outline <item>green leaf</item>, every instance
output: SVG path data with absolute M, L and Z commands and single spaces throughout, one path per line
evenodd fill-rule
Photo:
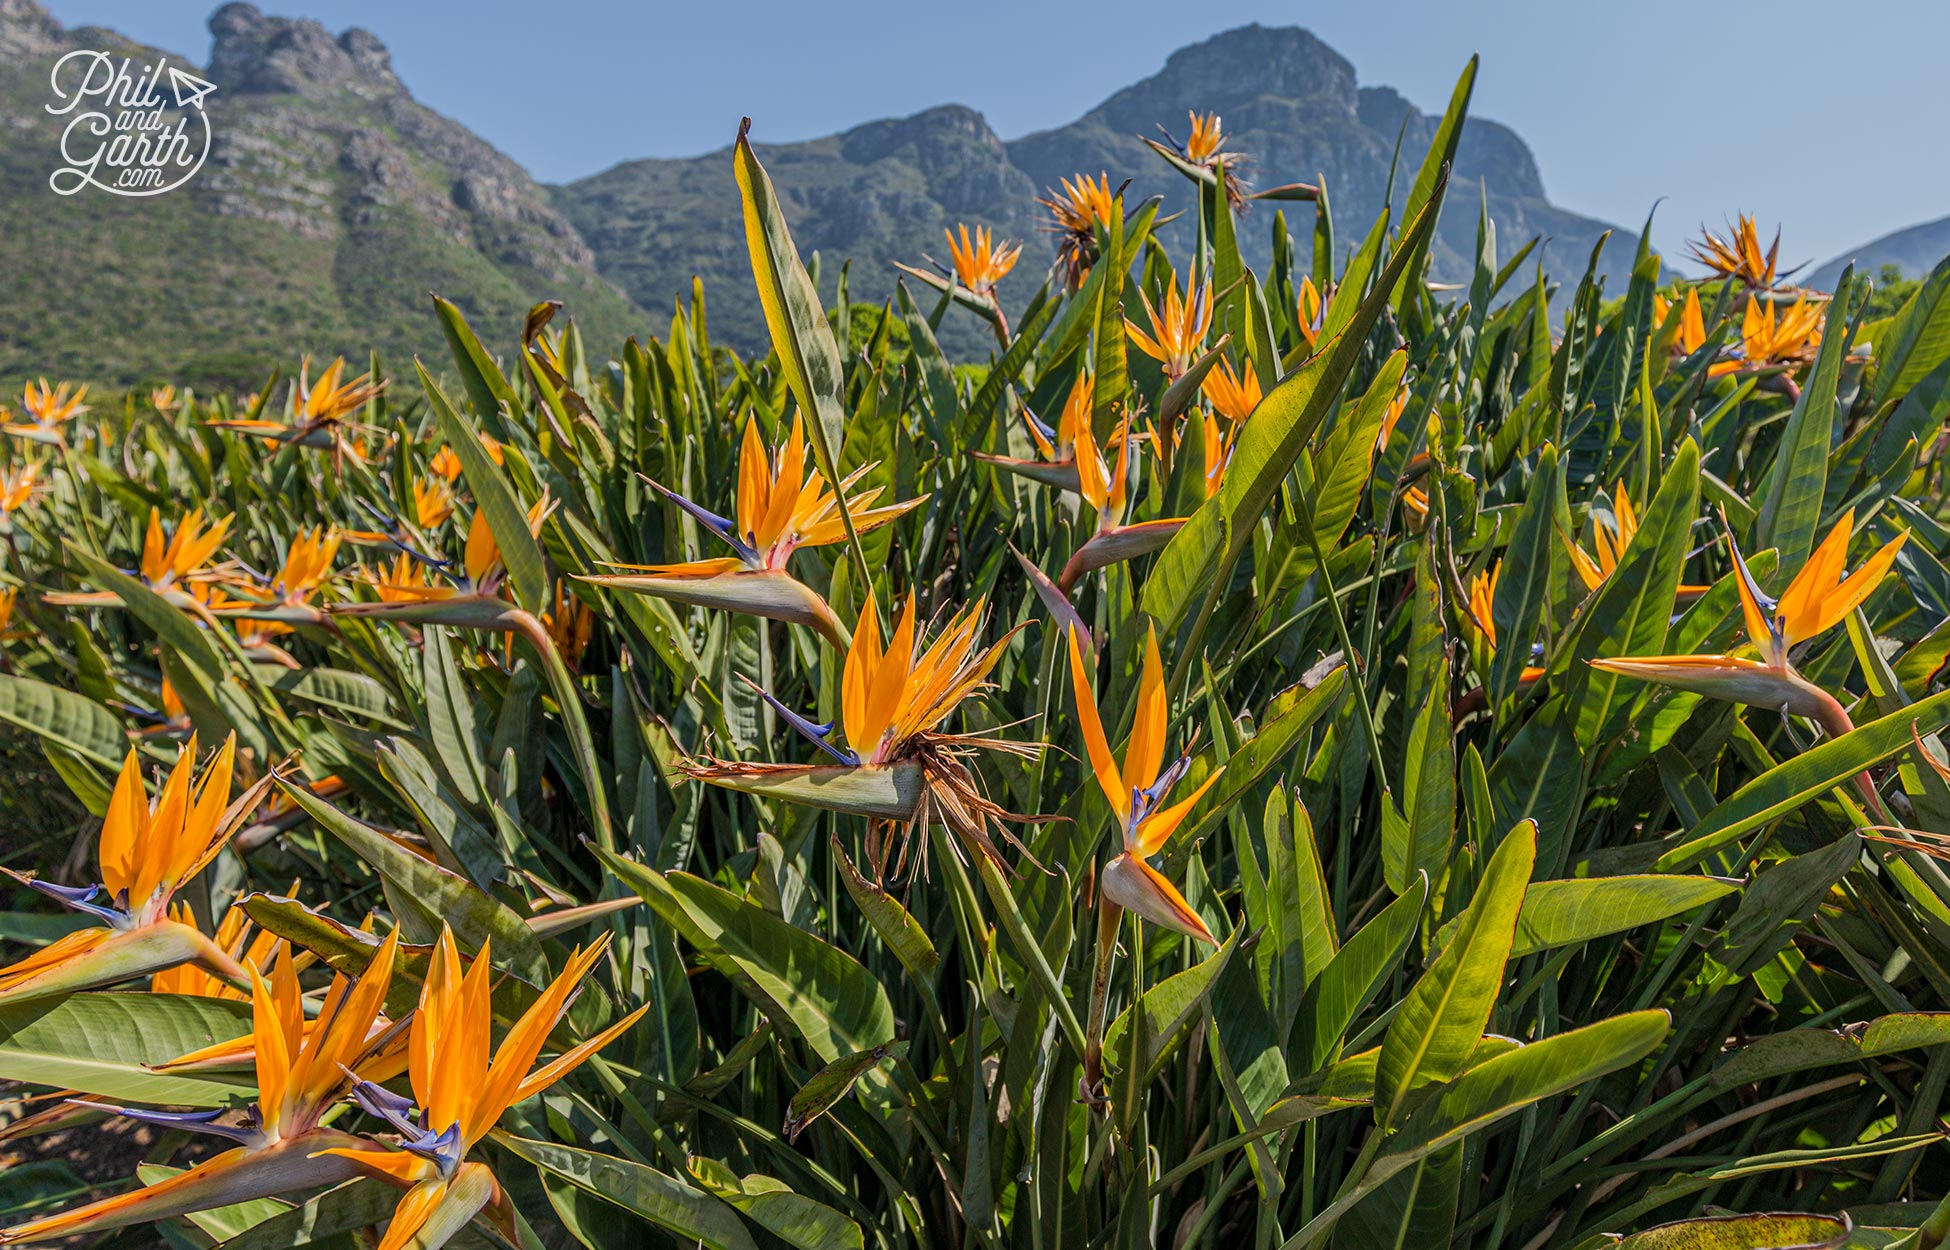
M 280 1250 L 340 1240 L 347 1234 L 385 1222 L 397 1207 L 400 1192 L 378 1181 L 361 1179 L 342 1185 L 262 1222 L 221 1243 L 217 1250 Z
M 423 631 L 422 672 L 426 715 L 431 743 L 447 776 L 454 784 L 462 801 L 477 808 L 485 804 L 487 795 L 486 763 L 482 756 L 472 697 L 456 664 L 447 626 L 429 626 Z
M 916 981 L 927 981 L 939 967 L 939 956 L 927 933 L 902 904 L 878 885 L 864 878 L 846 854 L 837 833 L 831 840 L 831 847 L 839 866 L 844 887 L 882 940 Z
M 1167 628 L 1176 627 L 1195 595 L 1210 581 L 1224 585 L 1233 564 L 1250 544 L 1253 528 L 1331 408 L 1365 348 L 1367 336 L 1386 304 L 1386 291 L 1402 274 L 1410 251 L 1432 231 L 1438 203 L 1430 203 L 1410 225 L 1377 290 L 1360 302 L 1342 333 L 1266 394 L 1240 434 L 1219 493 L 1202 506 L 1161 552 L 1143 589 L 1143 609 Z
M 26 678 L 0 675 L 0 719 L 40 738 L 45 743 L 53 743 L 109 770 L 119 770 L 130 745 L 120 719 L 97 702 L 75 693 Z
M 1873 401 L 1877 406 L 1902 398 L 1950 356 L 1950 294 L 1950 258 L 1943 259 L 1934 268 L 1892 317 L 1873 336 L 1876 361 L 1870 392 Z
M 529 613 L 538 614 L 546 608 L 548 592 L 547 567 L 539 544 L 529 528 L 527 513 L 506 474 L 494 462 L 479 439 L 479 431 L 466 422 L 430 374 L 416 361 L 420 381 L 438 421 L 442 436 L 460 460 L 463 476 L 485 518 L 498 550 L 517 604 Z
M 1637 1062 L 1657 1048 L 1670 1032 L 1670 1019 L 1664 1010 L 1647 1010 L 1623 1015 L 1525 1045 L 1519 1044 L 1491 1056 L 1440 1087 L 1403 1124 L 1358 1183 L 1344 1188 L 1332 1203 L 1283 1245 L 1282 1250 L 1297 1250 L 1320 1243 L 1348 1210 L 1402 1172 L 1430 1156 L 1542 1100 Z
M 1409 194 L 1403 218 L 1411 221 L 1438 197 L 1460 142 L 1480 57 L 1472 55 L 1458 79 Z M 1419 238 L 1404 239 L 1399 247 L 1414 254 L 1395 279 L 1383 282 L 1399 315 L 1409 297 L 1417 292 L 1413 284 L 1419 283 L 1431 244 L 1431 236 L 1426 234 Z
M 1852 343 L 1853 265 L 1844 271 L 1829 307 L 1817 358 L 1782 433 L 1767 476 L 1765 494 L 1754 531 L 1754 546 L 1777 548 L 1783 576 L 1798 574 L 1810 554 L 1821 518 L 1836 424 L 1837 394 L 1842 364 Z
M 1528 494 L 1503 557 L 1490 613 L 1496 638 L 1501 641 L 1490 665 L 1488 698 L 1492 709 L 1501 709 L 1517 689 L 1524 669 L 1531 659 L 1530 641 L 1535 638 L 1549 598 L 1556 512 L 1564 492 L 1556 449 L 1547 444 L 1539 454 L 1537 466 L 1528 486 Z
M 534 984 L 547 984 L 549 964 L 537 937 L 520 916 L 466 879 L 418 855 L 376 829 L 359 822 L 298 786 L 286 785 L 286 793 L 324 830 L 340 841 L 381 875 L 393 890 L 417 903 L 435 921 L 449 924 L 462 947 L 476 951 L 489 942 L 495 963 L 518 973 Z
M 1093 403 L 1092 430 L 1099 447 L 1107 445 L 1121 418 L 1130 410 L 1127 398 L 1129 387 L 1124 301 L 1128 265 L 1125 224 L 1121 210 L 1123 202 L 1120 196 L 1114 203 L 1118 209 L 1100 229 L 1101 254 L 1092 270 L 1103 272 L 1094 297 Z
M 143 622 L 161 641 L 195 669 L 198 676 L 209 686 L 222 680 L 225 670 L 220 654 L 203 629 L 167 600 L 136 579 L 122 572 L 85 547 L 70 546 L 67 553 L 84 567 L 90 580 L 117 595 L 130 612 Z
M 1587 751 L 1616 731 L 1632 700 L 1643 694 L 1642 682 L 1590 666 L 1589 660 L 1605 657 L 1661 655 L 1698 509 L 1699 453 L 1691 438 L 1684 440 L 1616 568 L 1589 601 L 1569 664 L 1569 703 L 1576 711 L 1576 737 Z
M 904 1054 L 905 1043 L 896 1042 L 877 1046 L 865 1051 L 841 1056 L 827 1064 L 806 1081 L 794 1095 L 789 1103 L 782 1131 L 788 1142 L 795 1142 L 806 1127 L 852 1090 L 857 1081 L 889 1057 Z
M 1308 989 L 1296 1018 L 1296 1028 L 1306 1031 L 1299 1053 L 1309 1074 L 1335 1060 L 1347 1030 L 1387 980 L 1397 970 L 1426 905 L 1429 887 L 1427 877 L 1418 874 L 1411 886 L 1359 930 L 1346 943 Z
M 1418 871 L 1437 881 L 1448 867 L 1455 835 L 1456 775 L 1454 752 L 1455 730 L 1448 699 L 1448 651 L 1442 644 L 1435 543 L 1422 543 L 1414 594 L 1414 625 L 1417 635 L 1428 638 L 1428 645 L 1410 647 L 1409 699 L 1420 699 L 1410 724 L 1401 783 L 1401 814 L 1384 812 L 1382 846 L 1383 877 L 1391 891 L 1406 893 Z M 1392 798 L 1384 796 L 1384 804 L 1392 806 Z
M 295 671 L 285 671 L 269 684 L 279 692 L 311 703 L 375 720 L 390 727 L 405 728 L 391 696 L 384 685 L 364 674 L 326 667 L 308 667 Z
M 1216 981 L 1237 949 L 1244 927 L 1235 929 L 1216 952 L 1190 968 L 1160 980 L 1145 991 L 1137 1008 L 1144 1017 L 1139 1033 L 1145 1043 L 1143 1056 L 1130 1055 L 1133 1021 L 1130 1007 L 1117 1016 L 1105 1031 L 1103 1049 L 1116 1068 L 1136 1070 L 1141 1085 L 1149 1085 L 1180 1032 L 1200 1015 Z
M 249 1075 L 233 1072 L 156 1073 L 148 1068 L 250 1032 L 251 1012 L 249 1003 L 200 997 L 133 992 L 83 993 L 0 1006 L 0 1080 L 78 1090 L 117 1103 L 217 1108 L 250 1099 L 257 1087 Z
M 1655 1051 L 1671 1030 L 1670 1018 L 1664 1010 L 1647 1010 L 1622 1015 L 1504 1051 L 1474 1065 L 1439 1090 L 1408 1121 L 1383 1159 L 1436 1150 L 1538 1101 L 1633 1064 Z
M 798 1194 L 776 1178 L 755 1173 L 741 1177 L 716 1160 L 693 1155 L 687 1163 L 688 1170 L 699 1185 L 790 1246 L 805 1250 L 859 1250 L 864 1244 L 864 1234 L 856 1222 L 829 1207 Z
M 756 1250 L 756 1244 L 736 1213 L 719 1199 L 683 1180 L 632 1161 L 562 1145 L 497 1133 L 494 1139 L 519 1157 L 549 1173 L 610 1202 L 679 1237 L 684 1245 L 701 1245 L 711 1250 Z
M 1861 839 L 1851 830 L 1830 844 L 1768 865 L 1744 892 L 1739 906 L 1727 923 L 1710 955 L 1736 977 L 1750 977 L 1766 965 L 1810 918 L 1838 881 L 1858 862 L 1864 848 Z
M 1475 1050 L 1499 995 L 1518 915 L 1535 857 L 1536 827 L 1528 821 L 1508 834 L 1492 855 L 1455 936 L 1408 993 L 1385 1035 L 1376 1075 L 1376 1120 L 1385 1130 L 1398 1124 L 1408 1109 L 1409 1097 L 1423 1086 L 1448 1080 L 1459 1072 Z
M 843 360 L 814 283 L 801 262 L 771 181 L 748 141 L 749 118 L 741 123 L 734 150 L 734 171 L 741 195 L 746 242 L 766 325 L 793 397 L 811 416 L 809 423 L 817 465 L 828 483 L 841 481 L 838 458 L 846 437 Z M 837 503 L 863 582 L 868 574 L 843 494 Z
M 1740 883 L 1708 877 L 1655 875 L 1631 875 L 1614 877 L 1580 878 L 1532 883 L 1526 890 L 1511 954 L 1514 958 L 1550 949 L 1579 944 L 1638 928 L 1688 912 L 1740 889 Z
M 1944 691 L 1827 741 L 1770 769 L 1745 784 L 1705 815 L 1685 841 L 1662 854 L 1654 867 L 1661 872 L 1679 872 L 1696 865 L 1713 852 L 1750 831 L 1790 813 L 1862 771 L 1882 763 L 1912 745 L 1912 733 L 1928 737 L 1950 725 L 1950 691 Z
M 1225 773 L 1195 809 L 1176 838 L 1185 843 L 1195 841 L 1220 820 L 1272 770 L 1288 757 L 1319 718 L 1332 709 L 1346 682 L 1348 672 L 1343 664 L 1329 671 L 1313 687 L 1295 686 L 1275 696 L 1257 733 L 1233 751 L 1225 763 Z M 1208 767 L 1216 767 L 1216 755 L 1209 751 L 1204 758 Z M 1195 766 L 1192 775 L 1202 775 Z
M 291 1203 L 268 1197 L 247 1200 L 220 1207 L 185 1213 L 185 1218 L 210 1237 L 222 1241 L 241 1234 L 268 1220 L 293 1209 Z M 184 1172 L 187 1168 L 153 1163 L 141 1163 L 136 1170 L 137 1179 L 145 1186 L 152 1186 Z
M 1850 1225 L 1843 1219 L 1833 1215 L 1786 1213 L 1705 1216 L 1677 1221 L 1604 1243 L 1611 1250 L 1838 1250 L 1850 1242 Z
M 894 1039 L 894 1015 L 883 985 L 850 955 L 708 881 L 681 872 L 659 873 L 621 857 L 597 849 L 604 863 L 714 964 L 727 971 L 779 1028 L 799 1034 L 825 1062 L 878 1047 Z
M 1755 1083 L 1793 1072 L 1857 1062 L 1910 1049 L 1930 1048 L 1950 1043 L 1950 1012 L 1904 1012 L 1885 1015 L 1862 1025 L 1840 1030 L 1799 1027 L 1757 1037 L 1720 1062 L 1711 1075 L 1710 1086 L 1717 1090 Z
M 500 413 L 515 414 L 522 410 L 521 401 L 454 303 L 435 295 L 433 303 L 462 379 L 477 412 L 484 418 L 493 419 Z

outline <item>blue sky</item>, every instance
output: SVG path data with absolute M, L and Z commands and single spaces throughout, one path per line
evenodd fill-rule
M 980 109 L 1005 139 L 1070 120 L 1122 85 L 1154 72 L 1172 49 L 1243 22 L 1305 25 L 1351 59 L 1364 85 L 1392 85 L 1424 109 L 1439 108 L 1470 52 L 1483 54 L 1474 111 L 1513 126 L 1535 150 L 1549 196 L 1562 206 L 1635 227 L 1662 196 L 1654 238 L 1671 259 L 1694 229 L 1745 209 L 1784 227 L 1783 261 L 1820 260 L 1891 230 L 1950 214 L 1949 110 L 1937 78 L 1950 34 L 1950 5 L 1938 0 L 1875 0 L 1845 7 L 1799 0 L 1651 0 L 1597 5 L 1586 0 L 1396 0 L 1393 5 L 1133 0 L 1109 7 L 1048 0 L 992 0 L 966 4 L 760 0 L 671 3 L 387 0 L 259 0 L 265 10 L 372 29 L 389 47 L 401 76 L 420 99 L 467 124 L 548 181 L 569 180 L 636 156 L 691 155 L 725 145 L 746 112 L 763 140 L 811 138 L 863 121 L 956 101 Z M 211 3 L 194 0 L 43 0 L 66 25 L 98 24 L 203 61 Z

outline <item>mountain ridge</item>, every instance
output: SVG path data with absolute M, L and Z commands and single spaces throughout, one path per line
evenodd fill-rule
M 972 107 L 948 103 L 904 117 L 877 119 L 816 140 L 756 145 L 784 199 L 801 250 L 852 259 L 852 294 L 878 301 L 893 292 L 896 263 L 942 255 L 942 230 L 964 220 L 1025 243 L 1022 261 L 1000 290 L 1005 302 L 1027 298 L 1053 256 L 1034 199 L 1067 175 L 1108 173 L 1113 185 L 1129 176 L 1134 197 L 1163 195 L 1167 213 L 1191 207 L 1187 184 L 1142 142 L 1161 125 L 1183 128 L 1188 110 L 1220 112 L 1235 147 L 1253 159 L 1246 172 L 1262 185 L 1325 178 L 1343 246 L 1365 233 L 1386 198 L 1399 138 L 1400 166 L 1393 188 L 1398 205 L 1439 122 L 1387 86 L 1360 86 L 1353 64 L 1306 29 L 1255 25 L 1225 31 L 1171 53 L 1163 66 L 1069 122 L 1004 141 Z M 693 157 L 633 159 L 550 189 L 556 204 L 593 244 L 599 269 L 646 307 L 666 306 L 701 275 L 727 340 L 754 343 L 762 332 L 735 217 L 705 211 L 718 197 L 735 194 L 727 147 Z M 1472 116 L 1465 125 L 1452 178 L 1452 205 L 1484 185 L 1505 257 L 1535 233 L 1550 237 L 1549 264 L 1560 280 L 1575 281 L 1601 233 L 1614 232 L 1600 269 L 1616 282 L 1629 270 L 1637 235 L 1551 204 L 1530 149 L 1509 126 Z M 1437 277 L 1466 277 L 1477 223 L 1472 203 L 1445 215 L 1432 256 Z M 1248 263 L 1264 274 L 1271 252 L 1263 202 L 1240 234 Z M 980 350 L 980 327 L 952 323 L 943 332 L 966 350 Z M 1300 236 L 1312 229 L 1312 208 L 1288 203 L 1289 228 Z M 1189 217 L 1163 234 L 1179 253 L 1190 239 Z
M 465 125 L 415 100 L 379 37 L 357 26 L 335 34 L 316 21 L 267 15 L 249 3 L 226 3 L 209 17 L 212 44 L 200 73 L 218 85 L 207 106 L 214 136 L 209 162 L 182 190 L 139 202 L 96 192 L 58 199 L 44 189 L 56 157 L 59 119 L 44 115 L 52 59 L 75 46 L 163 56 L 100 27 L 65 28 L 33 0 L 0 0 L 0 184 L 25 190 L 0 196 L 0 262 L 19 272 L 51 255 L 64 258 L 59 281 L 33 287 L 0 308 L 0 382 L 46 373 L 126 384 L 151 378 L 248 387 L 300 356 L 381 351 L 395 368 L 410 354 L 444 354 L 426 292 L 452 297 L 492 342 L 508 339 L 533 301 L 561 297 L 597 346 L 654 331 L 653 311 L 688 296 L 692 274 L 704 278 L 716 337 L 749 350 L 765 346 L 727 147 L 698 157 L 629 159 L 575 182 L 548 187 Z M 879 301 L 893 294 L 897 263 L 945 257 L 942 229 L 963 221 L 1024 243 L 1023 259 L 1000 291 L 1006 304 L 1019 304 L 1041 281 L 1053 252 L 1037 197 L 1079 171 L 1132 179 L 1132 196 L 1163 195 L 1169 213 L 1191 207 L 1186 183 L 1141 142 L 1160 125 L 1182 127 L 1187 109 L 1217 110 L 1259 184 L 1325 179 L 1344 251 L 1380 212 L 1398 149 L 1394 195 L 1402 197 L 1438 123 L 1388 86 L 1362 86 L 1351 62 L 1303 28 L 1252 26 L 1222 32 L 1172 53 L 1162 65 L 1071 121 L 1004 141 L 977 110 L 953 102 L 797 143 L 759 144 L 802 251 L 824 255 L 823 292 L 831 299 L 842 260 L 855 298 Z M 1483 187 L 1506 257 L 1533 233 L 1551 237 L 1546 259 L 1556 278 L 1573 282 L 1606 224 L 1551 204 L 1529 147 L 1506 125 L 1472 117 L 1461 135 L 1448 212 L 1431 253 L 1438 278 L 1466 275 L 1475 240 L 1477 187 Z M 1271 204 L 1258 204 L 1239 231 L 1248 264 L 1267 272 Z M 950 351 L 978 358 L 991 342 L 971 317 L 950 316 L 941 333 Z M 1602 267 L 1614 276 L 1627 269 L 1637 237 L 1619 230 Z M 1177 256 L 1190 245 L 1189 216 L 1161 232 Z M 1304 250 L 1312 206 L 1283 205 Z
M 1833 289 L 1846 265 L 1853 261 L 1859 273 L 1875 277 L 1883 265 L 1895 265 L 1906 279 L 1919 279 L 1927 275 L 1950 251 L 1950 216 L 1894 230 L 1844 252 L 1812 270 L 1807 281 L 1822 289 Z

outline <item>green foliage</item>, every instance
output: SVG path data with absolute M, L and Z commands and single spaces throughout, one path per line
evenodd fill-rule
M 275 1092 L 272 1058 L 156 1068 L 277 1015 L 195 937 L 230 915 L 304 953 L 281 985 L 391 975 L 377 1040 L 440 1037 L 449 932 L 497 1041 L 570 1058 L 466 1146 L 421 1237 L 521 1245 L 1391 1247 L 1940 1245 L 1947 1192 L 1939 1105 L 1950 1073 L 1950 802 L 1940 736 L 1950 722 L 1950 534 L 1929 455 L 1943 417 L 1950 306 L 1934 278 L 1882 312 L 1838 295 L 1790 350 L 1761 354 L 1739 324 L 1749 292 L 1699 284 L 1704 338 L 1688 348 L 1653 303 L 1660 261 L 1645 252 L 1623 300 L 1520 278 L 1485 216 L 1466 294 L 1427 282 L 1471 67 L 1396 219 L 1354 223 L 1317 332 L 1284 307 L 1306 274 L 1249 267 L 1216 176 L 1191 250 L 1158 244 L 1148 205 L 1092 227 L 1099 268 L 1073 293 L 1052 282 L 1005 321 L 924 292 L 830 320 L 757 153 L 739 146 L 736 185 L 776 350 L 748 358 L 714 344 L 697 289 L 658 335 L 604 354 L 546 304 L 504 337 L 444 300 L 428 320 L 448 356 L 334 408 L 280 383 L 256 402 L 128 395 L 9 438 L 0 491 L 31 465 L 34 489 L 6 504 L 0 748 L 27 751 L 0 801 L 8 868 L 61 884 L 106 881 L 135 822 L 123 753 L 147 771 L 234 734 L 241 751 L 228 848 L 150 900 L 99 896 L 120 963 L 79 959 L 49 895 L 20 888 L 0 921 L 10 952 L 95 977 L 58 995 L 0 969 L 0 1078 L 139 1107 L 237 1108 Z M 397 1216 L 391 1187 L 319 1167 L 303 1142 L 266 1166 L 289 1183 L 159 1215 L 167 1237 L 236 1247 L 338 1243 Z M 1233 275 L 1190 360 L 1255 375 L 1264 399 L 1235 420 L 1122 336 L 1173 271 Z M 6 1209 L 38 1217 L 78 1186 L 37 1131 L 94 1132 L 65 1106 L 16 1127 Z M 323 1135 L 413 1168 L 401 1125 L 371 1089 L 352 1107 L 333 1069 Z M 1784 633 L 1748 636 L 1735 543 Z M 980 323 L 995 356 L 966 363 L 940 347 L 946 317 Z M 286 558 L 314 526 L 338 532 L 315 580 Z M 432 1116 L 427 1064 L 375 1078 Z M 182 553 L 190 510 L 232 519 L 208 552 Z M 1038 450 L 1084 372 L 1067 449 Z M 1121 496 L 1086 461 L 1120 433 Z M 813 473 L 852 482 L 832 509 L 799 492 Z M 549 988 L 604 939 L 578 998 Z

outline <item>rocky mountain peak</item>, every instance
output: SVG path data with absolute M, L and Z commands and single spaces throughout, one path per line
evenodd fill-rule
M 1091 116 L 1108 124 L 1149 132 L 1155 122 L 1169 117 L 1167 124 L 1182 124 L 1185 107 L 1222 113 L 1267 96 L 1306 104 L 1311 110 L 1351 116 L 1357 105 L 1356 73 L 1353 64 L 1304 28 L 1251 25 L 1231 29 L 1172 53 L 1159 72 L 1109 97 Z
M 874 121 L 850 129 L 840 136 L 842 151 L 848 160 L 870 162 L 898 154 L 925 155 L 932 149 L 942 146 L 987 149 L 1000 159 L 1006 159 L 1003 144 L 980 112 L 962 105 L 952 104 L 931 108 L 907 117 Z
M 365 94 L 403 92 L 384 44 L 369 31 L 354 27 L 335 37 L 315 20 L 267 16 L 252 4 L 238 1 L 221 6 L 208 21 L 213 40 L 209 68 L 211 78 L 228 91 L 299 95 L 311 99 L 322 99 L 349 88 Z M 17 4 L 27 0 L 0 0 Z
M 0 0 L 0 60 L 12 61 L 16 59 L 49 55 L 62 46 L 64 29 L 36 0 Z

